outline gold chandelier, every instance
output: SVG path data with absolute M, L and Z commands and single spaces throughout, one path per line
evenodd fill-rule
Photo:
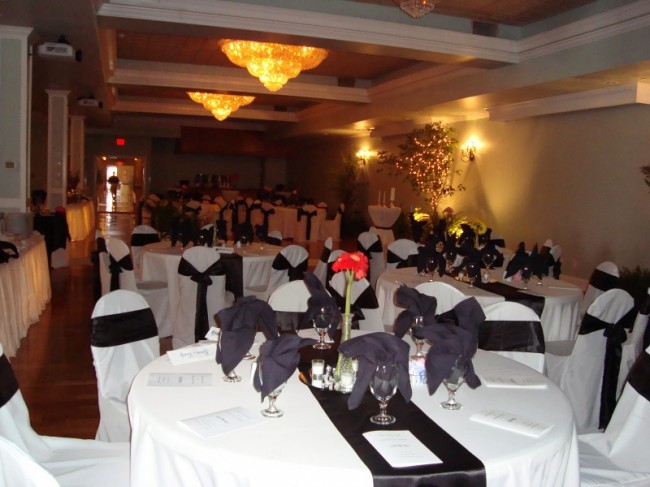
M 221 48 L 231 62 L 238 66 L 246 68 L 251 75 L 258 78 L 267 89 L 274 92 L 280 89 L 290 79 L 298 76 L 301 71 L 317 67 L 327 56 L 328 52 L 324 49 L 305 46 L 298 46 L 227 39 L 221 42 Z
M 400 8 L 400 9 L 413 18 L 418 19 L 422 17 L 432 11 L 435 7 L 434 0 L 393 0 Z
M 187 92 L 192 101 L 203 105 L 205 109 L 212 113 L 215 118 L 220 121 L 224 120 L 233 112 L 237 110 L 241 107 L 249 104 L 256 98 L 252 96 L 229 95 L 200 92 Z

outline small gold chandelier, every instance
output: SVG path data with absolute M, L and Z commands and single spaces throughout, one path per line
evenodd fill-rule
M 249 104 L 256 98 L 252 96 L 229 95 L 200 92 L 187 92 L 192 101 L 203 105 L 205 109 L 212 113 L 215 118 L 220 121 L 224 120 L 233 112 L 237 110 L 241 107 Z
M 435 7 L 434 0 L 393 0 L 398 6 L 399 4 L 400 9 L 413 18 L 418 19 L 422 17 L 432 11 Z
M 231 62 L 238 66 L 246 68 L 251 75 L 258 78 L 267 89 L 273 92 L 277 91 L 290 79 L 298 76 L 301 71 L 317 67 L 327 56 L 328 52 L 324 49 L 305 46 L 298 46 L 270 43 L 227 39 L 221 42 L 221 48 Z

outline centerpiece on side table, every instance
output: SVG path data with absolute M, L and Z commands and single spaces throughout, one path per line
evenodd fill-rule
M 331 267 L 334 272 L 345 272 L 346 278 L 345 306 L 342 318 L 342 332 L 341 343 L 351 338 L 351 328 L 353 316 L 351 312 L 351 304 L 352 288 L 354 280 L 364 279 L 367 275 L 369 263 L 367 257 L 361 252 L 355 252 L 353 253 L 342 253 Z M 351 392 L 354 380 L 353 358 L 339 353 L 336 367 L 334 373 L 335 389 L 341 392 Z

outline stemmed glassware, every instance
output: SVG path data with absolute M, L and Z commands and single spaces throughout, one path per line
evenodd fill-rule
M 457 410 L 462 408 L 462 404 L 458 403 L 455 399 L 455 394 L 459 387 L 463 384 L 467 370 L 468 364 L 467 360 L 461 356 L 458 356 L 447 377 L 442 380 L 448 392 L 448 400 L 441 402 L 441 406 L 445 409 L 452 410 Z
M 488 284 L 490 281 L 490 270 L 495 259 L 495 254 L 490 251 L 485 251 L 482 256 L 482 260 L 485 265 L 486 269 L 485 274 L 485 280 Z
M 242 252 L 242 254 L 246 254 L 246 246 L 248 245 L 249 241 L 248 235 L 244 233 L 242 233 L 239 237 L 239 241 Z
M 396 421 L 395 417 L 386 413 L 388 402 L 393 396 L 397 389 L 399 372 L 396 364 L 389 364 L 387 365 L 378 365 L 370 381 L 370 388 L 372 395 L 379 401 L 380 413 L 369 418 L 371 422 L 378 425 L 389 425 Z
M 532 272 L 530 268 L 531 267 L 525 266 L 521 268 L 521 279 L 524 284 L 523 288 L 524 290 L 528 290 L 528 283 L 531 277 Z
M 455 250 L 450 250 L 444 253 L 447 266 L 447 271 L 450 275 L 453 271 L 453 269 L 457 254 Z
M 237 375 L 236 371 L 233 368 L 227 375 L 223 376 L 223 381 L 229 383 L 234 383 L 239 382 L 243 379 L 241 377 Z M 221 347 L 222 334 L 219 334 L 219 337 L 220 345 Z
M 413 321 L 409 330 L 409 333 L 416 347 L 416 353 L 410 357 L 415 360 L 426 357 L 422 349 L 427 340 L 422 338 L 418 338 L 416 334 L 418 330 L 423 326 L 423 316 L 419 315 L 413 318 Z
M 284 412 L 275 406 L 275 402 L 286 384 L 286 382 L 284 382 L 275 389 L 268 394 L 268 407 L 262 410 L 261 413 L 264 416 L 268 418 L 278 418 L 283 416 Z M 258 364 L 258 369 L 260 384 L 263 384 L 263 377 L 262 373 L 263 367 L 263 362 L 260 360 Z
M 330 306 L 324 306 L 320 308 L 313 321 L 314 325 L 319 337 L 319 342 L 313 345 L 314 349 L 324 350 L 332 348 L 330 344 L 325 343 L 325 336 L 329 327 L 335 321 L 335 314 L 334 309 Z
M 469 288 L 475 288 L 474 284 L 476 280 L 480 271 L 479 265 L 477 263 L 473 262 L 469 262 L 467 265 L 467 269 L 468 277 L 470 285 Z
M 434 273 L 437 267 L 437 262 L 435 257 L 433 256 L 428 256 L 426 259 L 426 271 L 428 278 L 429 276 L 429 281 L 433 281 L 433 279 Z

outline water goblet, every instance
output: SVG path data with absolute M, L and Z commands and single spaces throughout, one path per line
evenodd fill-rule
M 249 236 L 244 233 L 243 234 L 239 236 L 239 240 L 238 240 L 242 251 L 242 255 L 246 253 L 246 246 L 248 245 L 249 241 L 248 237 Z
M 528 290 L 528 283 L 531 277 L 531 272 L 532 274 L 530 267 L 526 266 L 524 266 L 521 270 L 521 279 L 524 285 L 523 288 L 524 290 Z
M 450 250 L 445 253 L 445 258 L 447 265 L 447 272 L 451 274 L 453 271 L 454 265 L 456 258 L 457 254 L 455 250 Z
M 237 374 L 234 368 L 222 378 L 224 382 L 230 383 L 234 383 L 239 382 L 243 379 L 241 377 L 237 375 Z M 219 339 L 220 345 L 221 347 L 221 343 L 223 334 L 221 333 L 219 335 Z
M 445 409 L 450 410 L 458 410 L 462 408 L 462 404 L 458 403 L 455 399 L 455 394 L 459 387 L 463 384 L 468 365 L 467 360 L 460 356 L 456 360 L 449 373 L 446 378 L 443 379 L 443 383 L 448 391 L 448 400 L 441 402 L 441 406 Z
M 490 281 L 490 270 L 495 259 L 495 254 L 490 251 L 485 251 L 482 256 L 482 260 L 485 265 L 486 270 L 485 273 L 485 279 L 488 284 Z
M 320 308 L 313 320 L 314 325 L 319 337 L 319 342 L 313 345 L 313 349 L 323 350 L 330 349 L 332 345 L 325 343 L 325 336 L 329 327 L 335 320 L 335 316 L 334 309 L 330 306 L 325 306 Z
M 410 336 L 416 347 L 416 353 L 409 358 L 417 360 L 426 356 L 422 350 L 423 347 L 426 342 L 426 339 L 420 338 L 417 337 L 417 332 L 423 325 L 423 316 L 418 315 L 414 317 L 409 332 Z
M 285 381 L 268 394 L 268 407 L 262 410 L 261 413 L 264 416 L 268 418 L 278 418 L 282 416 L 285 412 L 276 407 L 275 403 L 278 397 L 286 384 L 286 382 Z M 263 367 L 263 363 L 261 360 L 258 364 L 258 369 L 260 384 L 263 384 L 263 377 L 262 373 Z
M 378 425 L 389 425 L 396 421 L 395 417 L 386 413 L 388 402 L 396 392 L 397 388 L 399 372 L 396 364 L 388 364 L 386 365 L 378 365 L 370 381 L 370 388 L 372 395 L 379 401 L 380 413 L 369 418 L 371 422 Z
M 435 257 L 433 256 L 428 256 L 426 260 L 426 272 L 429 277 L 429 281 L 433 281 L 433 279 L 434 273 L 437 267 L 437 261 Z
M 475 288 L 474 284 L 479 274 L 480 270 L 479 266 L 478 264 L 474 262 L 470 262 L 467 266 L 467 272 L 470 285 L 469 288 Z

